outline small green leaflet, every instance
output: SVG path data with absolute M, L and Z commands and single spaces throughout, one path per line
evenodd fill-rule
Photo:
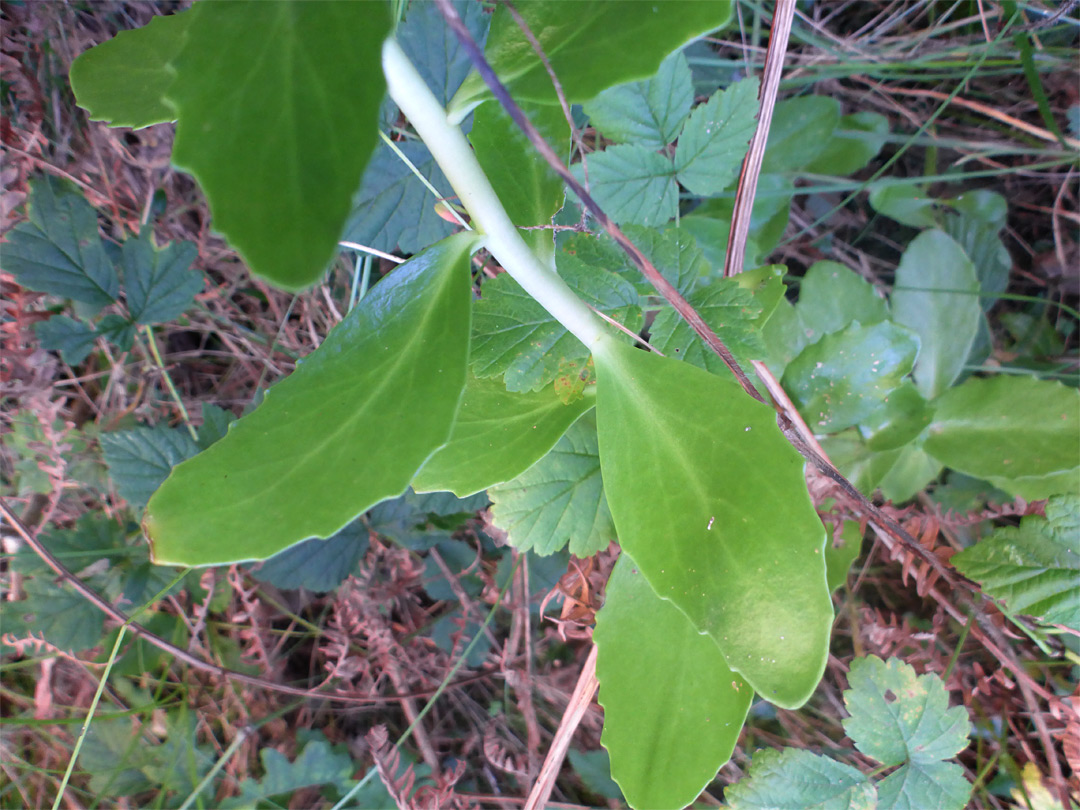
M 691 293 L 697 283 L 711 273 L 712 269 L 692 235 L 678 228 L 659 229 L 630 225 L 624 229 L 624 233 L 678 292 L 685 296 Z M 615 246 L 613 241 L 603 236 L 594 252 L 596 258 L 589 263 L 599 266 L 611 266 L 632 282 L 642 295 L 658 295 L 652 285 L 641 273 L 636 266 L 626 264 L 622 256 L 618 257 L 619 265 L 599 251 Z M 584 248 L 587 254 L 590 249 L 582 243 L 599 241 L 589 237 L 582 237 L 572 242 L 577 250 Z
M 48 578 L 36 577 L 25 583 L 25 600 L 5 606 L 5 614 L 14 613 L 14 627 L 8 625 L 9 618 L 5 617 L 5 631 L 24 635 L 35 633 L 44 637 L 46 641 L 64 651 L 78 653 L 101 644 L 105 616 L 95 607 L 89 604 L 83 596 L 62 585 L 54 585 Z M 24 616 L 33 616 L 32 620 L 25 622 Z
M 588 157 L 589 193 L 605 212 L 618 224 L 633 224 L 655 227 L 663 226 L 676 216 L 678 208 L 678 189 L 674 178 L 675 170 L 670 159 L 646 147 L 632 144 L 615 145 Z M 575 164 L 572 169 L 576 178 L 583 183 L 585 178 L 581 164 Z
M 887 320 L 889 313 L 887 301 L 878 294 L 872 285 L 853 271 L 840 263 L 831 261 L 818 261 L 810 267 L 800 282 L 797 309 L 802 324 L 810 334 L 808 341 L 814 343 L 823 335 L 839 331 L 853 322 L 858 320 L 864 327 Z
M 725 789 L 724 797 L 730 810 L 774 810 L 779 807 L 788 810 L 877 810 L 877 790 L 864 775 L 849 765 L 802 750 L 787 748 L 781 751 L 759 750 L 753 754 L 752 763 L 747 777 Z
M 97 213 L 82 196 L 60 181 L 48 176 L 31 181 L 27 207 L 29 221 L 17 225 L 7 236 L 8 241 L 4 248 L 4 269 L 15 276 L 17 282 L 26 288 L 80 301 L 99 309 L 115 301 L 119 293 L 119 281 L 115 268 L 106 253 L 98 232 Z
M 514 480 L 493 487 L 487 492 L 493 503 L 491 510 L 493 524 L 507 532 L 507 542 L 521 550 L 530 550 L 545 556 L 558 551 L 568 544 L 571 552 L 582 559 L 605 549 L 616 537 L 603 487 L 594 415 L 586 414 L 575 422 L 549 453 Z
M 94 329 L 84 323 L 62 315 L 55 315 L 46 321 L 34 323 L 34 331 L 44 349 L 52 351 L 59 351 L 64 361 L 73 367 L 81 362 L 92 352 L 97 335 Z
M 202 273 L 188 269 L 199 253 L 193 242 L 172 242 L 160 251 L 155 247 L 150 230 L 145 230 L 140 236 L 127 239 L 121 247 L 121 262 L 126 303 L 130 318 L 135 323 L 149 325 L 168 322 L 180 316 L 194 302 L 194 297 L 203 287 Z
M 738 174 L 750 140 L 756 130 L 758 106 L 758 81 L 754 78 L 737 82 L 713 95 L 708 102 L 696 108 L 690 116 L 679 139 L 675 160 L 678 181 L 695 195 L 707 196 L 718 193 L 731 184 Z
M 333 785 L 341 794 L 346 791 L 354 769 L 352 757 L 345 751 L 336 752 L 326 741 L 322 734 L 314 733 L 291 763 L 277 750 L 268 746 L 259 750 L 264 776 L 258 780 L 248 778 L 239 783 L 240 795 L 225 801 L 222 808 L 251 808 L 272 797 L 284 797 L 302 788 L 323 785 Z
M 258 580 L 270 583 L 281 589 L 292 589 L 303 588 L 309 591 L 325 593 L 333 590 L 355 571 L 360 560 L 367 551 L 369 544 L 369 530 L 360 520 L 354 520 L 328 539 L 309 539 L 285 549 L 252 569 L 252 575 Z
M 838 176 L 848 176 L 862 169 L 878 154 L 885 143 L 889 130 L 889 121 L 884 115 L 870 111 L 860 111 L 840 118 L 836 132 L 829 140 L 827 147 L 805 169 L 810 173 Z
M 152 495 L 169 475 L 174 466 L 198 453 L 201 448 L 186 430 L 161 424 L 153 427 L 141 427 L 103 434 L 100 439 L 105 461 L 108 466 L 110 475 L 121 495 L 133 506 L 140 508 L 146 505 Z
M 1045 506 L 1046 516 L 1029 515 L 1022 518 L 1019 527 L 1002 527 L 952 558 L 952 562 L 961 573 L 979 582 L 988 596 L 1003 602 L 1008 613 L 1031 615 L 1048 624 L 1060 624 L 1080 632 L 1080 496 L 1071 494 L 1052 497 Z

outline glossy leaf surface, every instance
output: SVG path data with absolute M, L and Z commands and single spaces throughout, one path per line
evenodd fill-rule
M 1061 492 L 1077 492 L 1080 479 L 1077 449 L 1080 444 L 1080 397 L 1076 390 L 1057 383 L 1021 376 L 1003 375 L 989 379 L 973 378 L 947 392 L 937 400 L 935 414 L 925 433 L 924 446 L 927 452 L 952 469 L 989 481 L 1007 492 L 1030 500 L 1042 498 Z
M 205 565 L 266 558 L 307 537 L 329 537 L 380 500 L 401 494 L 421 465 L 449 437 L 465 381 L 470 303 L 469 255 L 474 238 L 465 234 L 449 238 L 397 269 L 375 286 L 294 373 L 270 390 L 257 410 L 233 424 L 224 439 L 176 469 L 149 503 L 143 523 L 158 562 Z
M 772 409 L 748 397 L 735 383 L 680 362 L 616 344 L 597 358 L 597 415 L 603 474 L 619 539 L 659 595 L 670 600 L 718 644 L 730 668 L 740 673 L 764 698 L 784 707 L 800 706 L 813 692 L 825 665 L 832 614 L 823 558 L 824 529 L 806 493 L 802 459 L 778 431 Z
M 390 27 L 384 3 L 236 2 L 202 2 L 192 8 L 186 43 L 173 62 L 178 77 L 166 96 L 176 108 L 178 120 L 173 163 L 197 177 L 210 203 L 215 229 L 226 236 L 255 272 L 288 289 L 301 289 L 318 279 L 333 256 L 355 192 L 375 144 L 377 115 L 384 91 L 379 48 Z
M 702 3 L 691 0 L 669 0 L 663 3 L 611 3 L 604 0 L 545 0 L 520 4 L 519 12 L 542 47 L 569 103 L 585 102 L 612 85 L 645 78 L 656 73 L 664 57 L 692 39 L 721 27 L 731 19 L 732 9 L 730 2 Z M 557 96 L 543 62 L 512 16 L 503 8 L 496 8 L 484 53 L 502 83 L 510 89 L 515 98 L 557 104 Z M 479 102 L 492 97 L 481 77 L 474 70 L 449 105 L 450 116 L 460 119 Z
M 876 790 L 867 778 L 855 768 L 829 758 L 794 748 L 787 748 L 781 751 L 763 750 L 755 752 L 747 777 L 726 789 L 724 795 L 730 810 L 774 810 L 779 807 L 788 810 L 877 810 Z
M 757 127 L 757 104 L 758 84 L 756 78 L 737 82 L 724 90 L 716 92 L 706 103 L 699 106 L 692 112 L 679 139 L 675 160 L 678 181 L 694 194 L 707 196 L 718 193 L 731 184 L 740 170 L 749 142 Z
M 598 647 L 597 674 L 600 684 L 599 700 L 604 709 L 604 727 L 601 742 L 610 753 L 612 775 L 633 808 L 670 808 L 690 805 L 731 755 L 753 696 L 752 687 L 728 668 L 717 646 L 697 629 L 671 602 L 659 598 L 625 552 L 616 564 L 608 583 L 603 607 L 598 613 L 594 639 Z
M 594 404 L 584 397 L 566 405 L 548 388 L 526 393 L 509 393 L 501 379 L 481 379 L 470 375 L 449 442 L 428 460 L 412 482 L 417 491 L 452 491 L 461 498 L 515 478 L 548 453 L 570 426 Z

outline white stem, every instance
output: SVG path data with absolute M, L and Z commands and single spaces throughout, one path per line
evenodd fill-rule
M 537 258 L 521 237 L 494 191 L 461 130 L 448 122 L 447 114 L 396 41 L 390 37 L 383 44 L 382 61 L 390 96 L 404 113 L 425 143 L 483 236 L 485 246 L 506 271 L 542 306 L 595 354 L 612 340 L 600 319 L 580 300 L 554 271 Z

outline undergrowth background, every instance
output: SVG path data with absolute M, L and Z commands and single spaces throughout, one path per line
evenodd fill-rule
M 505 546 L 480 502 L 406 496 L 370 512 L 349 578 L 328 593 L 290 587 L 289 572 L 258 576 L 247 565 L 193 572 L 138 619 L 200 660 L 306 692 L 287 694 L 184 663 L 127 635 L 63 798 L 64 806 L 330 807 L 374 761 L 380 774 L 349 806 L 385 806 L 417 780 L 416 806 L 518 806 L 535 776 L 574 687 L 613 552 L 585 560 L 522 554 Z M 181 318 L 134 332 L 128 345 L 102 340 L 76 365 L 42 348 L 33 325 L 65 310 L 60 300 L 20 288 L 4 274 L 0 364 L 3 494 L 31 527 L 43 528 L 89 558 L 69 567 L 129 614 L 171 583 L 150 568 L 131 510 L 103 462 L 100 435 L 138 425 L 216 424 L 242 412 L 316 346 L 348 308 L 357 260 L 346 251 L 322 284 L 296 297 L 254 280 L 212 229 L 196 184 L 169 168 L 172 129 L 165 124 L 134 132 L 88 123 L 69 91 L 70 61 L 90 46 L 186 3 L 3 3 L 1 226 L 5 231 L 20 221 L 30 179 L 44 174 L 72 181 L 97 210 L 103 236 L 118 243 L 150 220 L 159 245 L 182 239 L 195 243 L 205 285 Z M 985 366 L 1035 372 L 1076 386 L 1079 370 L 1076 323 L 1057 303 L 1075 307 L 1080 296 L 1076 146 L 1080 125 L 1076 4 L 1022 4 L 1026 22 L 1014 36 L 992 40 L 1009 8 L 990 2 L 800 4 L 780 96 L 812 93 L 840 99 L 844 112 L 874 111 L 888 117 L 890 133 L 878 158 L 846 183 L 804 176 L 781 242 L 769 259 L 787 265 L 791 286 L 814 261 L 833 258 L 887 290 L 901 253 L 917 230 L 875 213 L 859 184 L 891 161 L 884 176 L 933 198 L 989 188 L 1008 200 L 1009 292 L 990 311 L 994 346 Z M 979 640 L 950 618 L 950 594 L 932 589 L 925 571 L 868 540 L 836 600 L 832 658 L 814 700 L 795 713 L 756 703 L 735 753 L 701 803 L 719 805 L 723 786 L 742 777 L 754 749 L 789 746 L 827 753 L 866 771 L 876 764 L 853 750 L 840 724 L 848 664 L 857 655 L 898 656 L 919 671 L 939 674 L 976 729 L 961 757 L 977 807 L 1047 806 L 1078 786 L 1075 637 L 1041 648 L 998 615 L 981 616 Z M 93 604 L 48 578 L 4 526 L 0 807 L 52 805 L 117 634 Z M 976 485 L 953 476 L 893 512 L 942 557 L 1039 506 L 990 503 Z M 595 703 L 578 729 L 551 806 L 621 806 L 599 742 L 601 715 Z M 761 74 L 768 15 L 754 3 L 741 3 L 733 27 L 689 56 L 694 68 Z M 391 745 L 447 680 L 449 685 L 398 753 Z M 1001 657 L 1019 659 L 1027 678 L 1015 678 Z M 477 635 L 461 669 L 450 671 Z

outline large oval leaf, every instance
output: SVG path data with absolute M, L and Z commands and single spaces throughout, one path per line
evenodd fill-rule
M 397 269 L 374 287 L 293 374 L 270 390 L 257 410 L 233 424 L 226 436 L 203 453 L 177 466 L 148 504 L 143 523 L 157 563 L 185 565 L 208 565 L 266 558 L 307 537 L 328 537 L 379 501 L 402 493 L 420 466 L 449 436 L 465 382 L 471 297 L 468 261 L 474 238 L 465 234 L 448 238 Z
M 753 690 L 742 678 L 727 667 L 718 648 L 709 637 L 701 635 L 685 615 L 669 602 L 659 598 L 625 552 L 616 564 L 608 583 L 604 605 L 598 614 L 594 638 L 598 649 L 597 674 L 600 685 L 599 698 L 605 712 L 602 743 L 610 753 L 612 775 L 633 808 L 672 808 L 690 805 L 731 755 L 753 696 Z
M 750 398 L 733 382 L 684 363 L 613 343 L 596 355 L 598 431 L 604 483 L 619 539 L 659 595 L 670 600 L 718 644 L 729 667 L 738 672 L 765 698 L 784 707 L 798 707 L 811 695 L 824 669 L 833 613 L 826 580 L 823 550 L 825 531 L 808 496 L 803 476 L 803 460 L 778 431 L 772 409 Z
M 692 39 L 726 25 L 732 15 L 731 2 L 706 3 L 695 0 L 667 0 L 661 3 L 629 3 L 606 0 L 535 0 L 519 4 L 518 10 L 541 45 L 570 103 L 586 101 L 614 84 L 653 76 L 666 55 Z M 512 90 L 516 98 L 552 104 L 558 100 L 545 65 L 512 16 L 502 7 L 496 7 L 484 53 L 501 81 Z M 452 120 L 461 121 L 473 107 L 492 96 L 475 69 L 466 79 L 447 108 Z

